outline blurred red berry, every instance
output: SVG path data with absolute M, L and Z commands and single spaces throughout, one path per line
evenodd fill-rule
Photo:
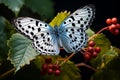
M 48 69 L 48 74 L 51 75 L 53 74 L 53 69 Z
M 56 64 L 54 64 L 53 67 L 54 70 L 59 69 L 60 69 L 60 66 Z
M 94 49 L 94 48 L 90 46 L 90 47 L 87 48 L 87 51 L 91 53 L 93 53 Z
M 90 61 L 92 59 L 92 55 L 91 57 L 90 53 L 85 53 L 84 56 L 84 60 L 86 61 Z
M 93 54 L 93 58 L 97 57 L 98 53 L 94 51 L 92 54 Z
M 101 49 L 100 47 L 95 47 L 95 52 L 100 53 Z
M 117 18 L 115 17 L 113 17 L 111 21 L 111 22 L 115 24 L 116 22 L 117 24 Z
M 47 63 L 51 63 L 52 61 L 52 59 L 50 58 L 46 58 L 45 61 Z
M 91 40 L 92 41 L 89 41 L 88 45 L 92 47 L 96 46 L 95 45 L 95 42 Z
M 109 30 L 117 29 L 115 28 L 118 27 L 114 24 L 113 24 L 109 26 Z
M 43 70 L 47 70 L 48 68 L 48 64 L 43 64 L 42 67 Z
M 106 21 L 106 22 L 108 25 L 112 24 L 112 19 L 108 18 Z
M 53 69 L 53 64 L 49 64 L 48 67 L 49 69 Z
M 118 23 L 117 22 L 116 26 L 119 30 L 120 28 L 120 24 Z
M 113 34 L 118 35 L 120 33 L 119 30 L 120 29 L 115 29 Z
M 55 69 L 55 75 L 58 76 L 59 76 L 61 72 L 58 68 L 56 71 Z

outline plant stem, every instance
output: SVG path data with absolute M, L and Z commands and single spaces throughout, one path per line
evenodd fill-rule
M 80 67 L 83 66 L 88 68 L 94 71 L 98 71 L 96 69 L 91 66 L 84 63 L 79 63 L 74 65 L 78 66 L 76 67 Z
M 60 65 L 60 66 L 67 62 L 70 58 L 74 56 L 75 53 L 73 53 L 63 61 Z
M 105 27 L 100 30 L 95 34 L 88 39 L 88 41 L 92 40 L 94 38 L 100 33 L 104 30 L 107 30 L 108 28 L 109 27 Z
M 10 69 L 10 70 L 6 72 L 1 75 L 0 76 L 0 80 L 14 71 L 15 71 L 16 68 L 14 68 Z

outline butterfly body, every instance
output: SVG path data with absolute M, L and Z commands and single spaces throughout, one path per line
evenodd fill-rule
M 91 6 L 86 6 L 77 10 L 69 16 L 66 18 L 61 22 L 60 26 L 56 25 L 57 26 L 51 26 L 48 24 L 39 20 L 27 17 L 20 17 L 14 20 L 15 28 L 16 26 L 17 30 L 26 36 L 33 41 L 33 44 L 36 50 L 42 54 L 45 55 L 58 55 L 60 51 L 60 49 L 58 48 L 63 47 L 66 51 L 66 52 L 70 53 L 79 51 L 81 49 L 86 46 L 87 40 L 87 35 L 85 31 L 90 25 L 91 22 L 94 17 L 94 8 Z

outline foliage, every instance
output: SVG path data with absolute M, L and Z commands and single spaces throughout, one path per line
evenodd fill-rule
M 111 51 L 111 50 L 107 52 L 105 56 L 107 57 L 103 57 L 106 59 L 104 60 L 103 61 L 101 64 L 102 65 L 100 70 L 99 68 L 98 71 L 92 76 L 91 80 L 97 80 L 95 79 L 100 80 L 105 80 L 103 79 L 110 80 L 119 80 L 120 78 L 120 71 L 119 66 L 120 68 L 120 62 L 119 64 L 120 60 L 120 50 L 116 48 L 113 49 L 116 51 Z M 116 55 L 117 52 L 118 55 Z
M 18 33 L 14 33 L 16 32 L 12 25 L 11 21 L 3 14 L 4 15 L 0 16 L 0 50 L 0 69 L 2 69 L 1 67 L 7 68 L 10 69 L 11 67 L 8 67 L 8 65 L 10 64 L 5 64 L 5 66 L 3 66 L 4 61 L 10 63 L 11 61 L 11 65 L 13 69 L 15 66 L 16 70 L 15 69 L 16 74 L 13 76 L 20 75 L 24 76 L 21 74 L 23 69 L 25 69 L 23 74 L 26 74 L 29 80 L 34 80 L 33 77 L 35 77 L 28 74 L 30 74 L 34 75 L 38 77 L 43 80 L 49 79 L 50 80 L 81 80 L 81 73 L 79 67 L 78 69 L 74 62 L 69 60 L 62 65 L 61 66 L 61 72 L 60 76 L 50 75 L 46 75 L 44 76 L 40 74 L 41 70 L 42 70 L 42 66 L 45 62 L 45 58 L 48 57 L 52 58 L 53 59 L 52 63 L 54 64 L 61 56 L 41 56 L 34 50 L 31 40 Z M 96 44 L 95 46 L 99 46 L 101 49 L 101 51 L 96 58 L 94 58 L 90 61 L 89 61 L 91 66 L 96 69 L 95 73 L 91 76 L 91 80 L 119 80 L 120 78 L 120 68 L 119 70 L 120 64 L 120 49 L 117 48 L 112 46 L 110 41 L 109 40 L 103 33 L 99 34 L 94 38 L 93 39 Z M 14 13 L 14 17 L 17 17 L 22 16 L 26 14 L 28 16 L 36 16 L 42 19 L 43 21 L 49 19 L 53 18 L 54 13 L 53 2 L 50 0 L 12 0 L 14 1 L 6 0 L 0 0 L 0 5 L 4 6 L 2 7 L 7 7 L 10 12 L 10 15 Z M 59 25 L 61 21 L 62 20 L 71 13 L 69 12 L 65 11 L 60 13 L 51 21 L 50 25 L 53 26 L 54 26 L 54 22 L 56 22 L 58 20 L 58 24 L 56 25 Z M 90 29 L 89 29 L 85 32 L 87 32 L 89 37 L 91 37 L 96 34 Z M 32 69 L 32 71 L 28 72 L 25 72 L 26 71 L 27 71 L 26 66 L 26 65 L 31 67 Z M 37 69 L 38 73 L 32 73 L 32 72 Z M 59 18 L 57 17 L 62 16 L 62 19 L 57 19 Z M 59 62 L 61 63 L 65 60 L 63 60 Z M 30 66 L 34 64 L 36 66 L 32 67 L 34 66 Z M 114 21 L 114 23 L 118 23 L 116 22 Z M 3 72 L 0 72 L 1 75 L 2 73 Z M 1 76 L 0 75 L 0 78 L 1 80 Z M 31 13 L 28 12 L 30 11 Z M 28 14 L 33 14 L 31 15 Z
M 30 64 L 30 60 L 34 59 L 38 54 L 36 52 L 32 47 L 31 43 L 33 43 L 31 41 L 22 35 L 18 33 L 15 34 L 14 33 L 8 42 L 8 45 L 10 48 L 8 56 L 8 60 L 10 60 L 12 64 L 13 64 L 16 69 L 16 71 L 20 69 L 20 67 L 24 66 L 26 64 Z
M 106 53 L 110 48 L 111 44 L 109 40 L 104 36 L 106 35 L 101 34 L 97 35 L 97 37 L 93 40 L 96 42 L 96 46 L 99 46 L 101 49 L 101 51 L 96 58 L 91 61 L 91 62 L 94 67 L 98 68 L 98 67 L 101 63 L 102 56 L 105 54 L 106 54 Z
M 67 61 L 66 63 L 61 66 L 61 72 L 60 76 L 51 75 L 47 75 L 43 76 L 41 74 L 41 79 L 44 80 L 49 79 L 50 80 L 54 80 L 52 79 L 57 80 L 74 80 L 72 79 L 76 80 L 80 80 L 80 73 L 79 75 L 80 70 L 76 67 L 74 63 L 70 61 Z M 45 62 L 45 58 L 50 57 L 48 58 L 52 58 L 53 62 L 52 60 L 52 63 L 56 62 L 57 59 L 62 57 L 59 56 L 38 56 L 34 61 L 34 62 L 38 69 L 42 70 L 41 66 L 42 68 L 42 64 L 46 63 Z
M 12 0 L 14 1 L 6 0 L 0 0 L 0 3 L 2 3 L 10 9 L 17 15 L 19 12 L 24 3 L 24 0 Z

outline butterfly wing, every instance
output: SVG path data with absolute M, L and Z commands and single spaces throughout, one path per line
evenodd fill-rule
M 92 20 L 93 20 L 95 14 L 94 10 L 95 12 L 95 7 L 94 9 L 93 5 L 88 5 L 84 7 L 77 10 L 68 17 L 63 21 L 60 27 L 60 31 L 62 31 L 62 33 L 60 33 L 60 39 L 61 39 L 59 44 L 61 44 L 68 53 L 75 52 L 79 50 L 85 46 L 87 42 L 87 36 L 85 32 L 85 31 L 90 25 Z
M 52 34 L 53 30 L 53 28 L 46 23 L 43 22 L 39 20 L 27 17 L 20 17 L 14 20 L 14 22 L 15 28 L 20 32 L 26 36 L 33 41 L 33 44 L 36 50 L 42 54 L 45 55 L 57 55 L 59 52 L 57 40 L 55 36 L 55 34 Z

